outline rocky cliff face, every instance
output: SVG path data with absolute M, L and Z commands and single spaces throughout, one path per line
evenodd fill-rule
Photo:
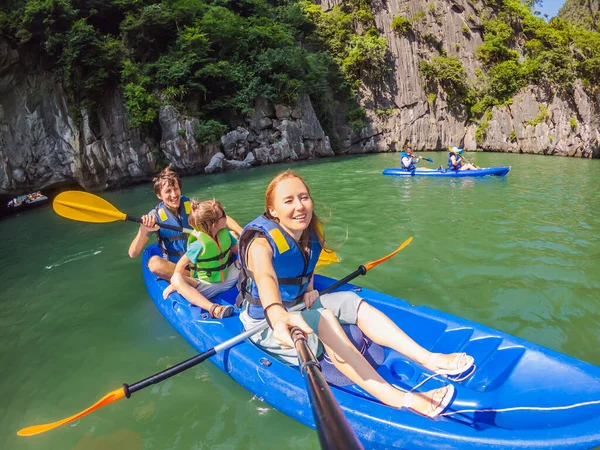
M 252 165 L 333 155 L 332 145 L 321 127 L 308 98 L 302 96 L 297 105 L 291 106 L 258 103 L 251 118 L 217 142 L 201 145 L 193 138 L 197 119 L 185 116 L 169 105 L 161 107 L 159 137 L 130 127 L 120 94 L 117 90 L 108 91 L 96 107 L 72 111 L 63 88 L 48 74 L 37 69 L 35 55 L 22 54 L 0 38 L 0 195 L 10 196 L 67 184 L 77 184 L 89 190 L 108 189 L 149 179 L 167 159 L 181 173 L 200 173 L 244 168 Z M 475 83 L 480 64 L 473 54 L 483 42 L 480 15 L 483 4 L 472 0 L 394 0 L 374 0 L 370 3 L 378 30 L 388 41 L 390 72 L 382 86 L 361 88 L 360 97 L 368 115 L 368 124 L 359 132 L 352 131 L 343 117 L 343 108 L 337 107 L 331 120 L 335 130 L 335 153 L 356 153 L 400 150 L 408 141 L 418 150 L 441 149 L 453 144 L 471 150 L 518 152 L 589 157 L 600 157 L 600 98 L 590 98 L 579 85 L 569 96 L 532 86 L 521 91 L 510 105 L 492 110 L 488 128 L 477 143 L 475 137 L 477 124 L 470 122 L 460 108 L 450 108 L 442 91 L 428 97 L 418 63 L 439 55 L 442 45 L 447 55 L 460 58 L 471 82 Z M 398 15 L 408 18 L 421 17 L 412 24 L 415 32 L 400 36 L 391 29 L 392 19 Z M 327 11 L 342 0 L 320 0 L 321 7 Z
M 14 195 L 66 184 L 77 184 L 89 190 L 108 189 L 138 181 L 147 177 L 156 170 L 155 159 L 151 149 L 158 144 L 129 127 L 122 101 L 118 91 L 107 92 L 100 105 L 92 111 L 82 110 L 77 114 L 81 123 L 76 123 L 69 109 L 67 97 L 62 87 L 47 73 L 36 71 L 32 56 L 21 54 L 0 39 L 0 195 Z
M 483 27 L 480 18 L 483 5 L 469 0 L 452 0 L 433 2 L 425 0 L 376 0 L 371 3 L 377 28 L 388 41 L 390 72 L 386 85 L 381 89 L 363 87 L 362 98 L 371 123 L 360 132 L 360 140 L 376 151 L 398 151 L 409 141 L 417 150 L 440 149 L 455 145 L 473 151 L 495 151 L 588 157 L 600 157 L 600 98 L 590 98 L 578 84 L 575 88 L 573 95 L 557 94 L 532 85 L 515 96 L 512 105 L 494 109 L 482 141 L 478 145 L 475 138 L 477 124 L 467 121 L 465 114 L 450 109 L 442 92 L 436 92 L 435 101 L 428 100 L 418 62 L 440 55 L 441 45 L 449 57 L 459 57 L 472 84 L 476 84 L 476 70 L 482 67 L 474 55 L 477 48 L 483 44 Z M 390 28 L 395 15 L 411 18 L 421 15 L 421 19 L 413 22 L 414 33 L 399 35 Z M 321 5 L 326 11 L 343 2 L 339 0 L 322 0 Z M 540 109 L 549 112 L 539 124 L 531 124 L 540 114 Z M 429 39 L 415 39 L 416 33 Z
M 560 10 L 557 16 L 561 18 L 577 24 L 587 29 L 598 31 L 600 31 L 600 2 L 596 0 L 566 0 L 563 6 Z
M 159 118 L 161 133 L 160 142 L 143 130 L 131 129 L 119 90 L 110 90 L 96 107 L 71 111 L 65 90 L 49 74 L 36 70 L 33 56 L 21 54 L 5 41 L 0 40 L 0 196 L 9 197 L 42 189 L 58 187 L 62 185 L 78 185 L 90 191 L 109 189 L 150 179 L 166 158 L 180 173 L 191 174 L 245 168 L 251 165 L 302 159 L 321 156 L 333 156 L 333 152 L 307 96 L 302 96 L 295 108 L 259 102 L 246 128 L 240 127 L 224 136 L 220 142 L 199 145 L 193 137 L 197 120 L 183 115 L 170 105 L 161 107 Z

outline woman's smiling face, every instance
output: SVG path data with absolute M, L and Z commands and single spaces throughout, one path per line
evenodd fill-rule
M 268 209 L 271 216 L 277 218 L 281 226 L 290 234 L 297 239 L 300 239 L 302 233 L 310 224 L 313 214 L 313 202 L 307 187 L 301 179 L 294 177 L 282 180 L 277 185 L 274 192 L 273 205 Z

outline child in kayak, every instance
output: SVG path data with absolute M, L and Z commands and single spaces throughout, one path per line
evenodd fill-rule
M 162 223 L 186 228 L 190 227 L 188 219 L 191 209 L 190 199 L 181 194 L 181 181 L 176 173 L 170 169 L 170 164 L 154 180 L 154 192 L 161 202 L 151 211 L 142 217 L 142 221 L 137 234 L 130 245 L 128 254 L 132 258 L 137 257 L 144 248 L 148 240 L 153 234 L 157 235 L 158 242 L 162 252 L 162 257 L 154 256 L 149 260 L 148 266 L 151 272 L 161 278 L 169 280 L 180 257 L 185 254 L 188 237 L 185 233 L 158 227 Z M 239 235 L 242 229 L 237 222 L 230 217 L 227 217 L 227 225 L 231 230 Z
M 461 155 L 465 151 L 456 147 L 449 148 L 448 163 L 448 168 L 455 171 L 464 170 L 473 170 L 477 167 L 470 163 L 467 163 Z
M 351 290 L 322 295 L 313 287 L 313 273 L 319 254 L 323 247 L 324 238 L 319 219 L 313 212 L 313 202 L 308 186 L 299 176 L 288 170 L 277 175 L 268 186 L 265 197 L 266 212 L 247 225 L 240 236 L 239 249 L 241 267 L 238 303 L 241 307 L 240 319 L 245 329 L 252 328 L 266 319 L 270 327 L 268 331 L 254 335 L 251 340 L 266 351 L 290 364 L 298 365 L 298 358 L 290 334 L 290 327 L 297 326 L 308 334 L 308 345 L 316 356 L 325 348 L 332 362 L 341 373 L 386 405 L 398 408 L 405 407 L 428 417 L 435 417 L 446 409 L 453 397 L 454 388 L 451 384 L 433 391 L 405 393 L 386 382 L 349 340 L 339 324 L 357 325 L 374 343 L 396 350 L 438 374 L 457 375 L 473 369 L 474 359 L 465 353 L 432 353 L 415 342 L 390 319 Z M 299 313 L 289 313 L 288 308 L 303 301 L 307 309 Z
M 179 259 L 169 285 L 163 292 L 163 298 L 167 298 L 175 290 L 191 303 L 208 311 L 211 317 L 218 318 L 229 317 L 233 312 L 233 307 L 229 305 L 225 306 L 212 303 L 210 299 L 234 286 L 238 279 L 239 271 L 235 264 L 238 248 L 236 239 L 227 228 L 227 217 L 220 202 L 213 200 L 199 202 L 191 201 L 191 213 L 188 220 L 196 233 L 190 236 L 186 253 Z M 186 276 L 185 271 L 189 263 L 191 276 Z

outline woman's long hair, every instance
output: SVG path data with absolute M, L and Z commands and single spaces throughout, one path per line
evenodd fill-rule
M 303 183 L 310 197 L 310 189 L 306 182 L 298 175 L 289 169 L 278 174 L 268 185 L 265 195 L 265 213 L 266 217 L 278 223 L 279 223 L 279 219 L 272 216 L 269 211 L 273 209 L 275 194 L 275 190 L 277 186 L 281 181 L 292 178 L 297 178 Z M 324 249 L 325 247 L 325 239 L 321 221 L 314 211 L 314 201 L 313 204 L 313 212 L 311 220 L 308 227 L 303 232 L 299 243 L 300 243 L 301 248 L 306 249 L 309 247 L 310 231 L 314 232 L 319 242 Z
M 225 213 L 222 204 L 216 200 L 208 200 L 199 202 L 192 199 L 191 204 L 191 212 L 188 218 L 188 222 L 194 229 L 202 232 L 212 237 L 211 230 L 212 225 L 217 223 L 222 218 Z

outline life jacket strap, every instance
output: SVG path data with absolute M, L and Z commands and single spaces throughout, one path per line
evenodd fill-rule
M 241 308 L 243 301 L 246 300 L 249 304 L 257 306 L 261 305 L 260 299 L 254 297 L 250 294 L 252 287 L 252 283 L 254 276 L 251 270 L 242 267 L 238 284 L 239 294 L 236 299 L 236 308 Z M 296 285 L 302 285 L 310 283 L 312 272 L 304 276 L 288 278 L 277 278 L 279 284 Z M 304 292 L 292 300 L 281 300 L 285 308 L 294 306 L 300 302 L 303 298 Z
M 224 251 L 216 256 L 209 258 L 201 259 L 197 259 L 196 262 L 208 262 L 222 259 L 224 257 L 228 254 L 232 247 L 230 247 Z
M 197 265 L 190 265 L 190 269 L 194 271 L 204 273 L 209 278 L 213 273 L 222 271 L 223 270 L 231 265 L 236 261 L 237 255 L 233 253 L 231 253 L 227 261 L 223 264 L 219 266 L 212 268 L 208 269 L 202 268 Z M 197 262 L 201 262 L 198 259 Z
M 168 241 L 173 242 L 171 241 L 187 240 L 187 236 L 184 234 L 179 234 L 181 235 L 176 235 L 164 238 L 160 238 L 164 241 Z

